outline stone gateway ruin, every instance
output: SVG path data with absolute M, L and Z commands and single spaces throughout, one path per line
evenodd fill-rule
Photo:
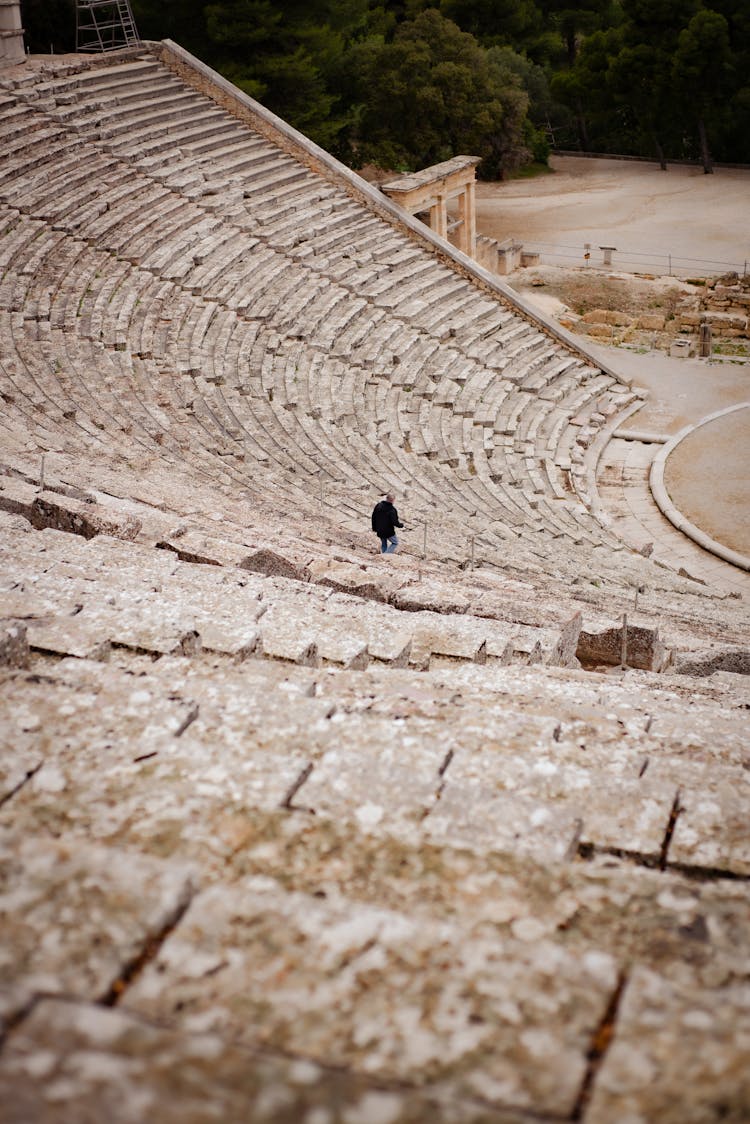
M 610 437 L 640 403 L 639 393 L 434 232 L 172 42 L 94 54 L 6 59 L 0 73 L 0 933 L 0 1105 L 9 1124 L 88 1121 L 513 1124 L 737 1124 L 750 1118 L 750 754 L 747 602 L 719 582 L 697 581 L 659 545 L 637 552 L 616 535 L 597 486 L 597 469 Z M 382 558 L 368 524 L 373 503 L 392 490 L 405 526 L 400 553 Z

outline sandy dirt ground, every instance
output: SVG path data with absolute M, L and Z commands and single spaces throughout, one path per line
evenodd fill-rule
M 618 247 L 612 261 L 615 267 L 628 258 L 627 267 L 666 272 L 667 255 L 672 254 L 682 270 L 717 273 L 733 268 L 741 272 L 746 260 L 750 270 L 750 170 L 716 169 L 713 175 L 705 175 L 698 167 L 670 166 L 666 172 L 649 163 L 575 157 L 551 157 L 552 175 L 497 184 L 477 184 L 477 224 L 480 232 L 501 241 L 511 236 L 525 243 L 548 243 L 573 264 L 583 264 L 583 243 L 592 244 L 592 263 L 601 263 L 600 245 Z M 552 263 L 565 264 L 562 256 L 548 257 Z
M 675 506 L 689 516 L 691 521 L 711 536 L 738 552 L 750 556 L 750 521 L 746 518 L 750 507 L 750 478 L 747 472 L 747 457 L 732 455 L 732 451 L 750 451 L 750 406 L 716 419 L 698 428 L 681 441 L 666 461 L 664 483 Z M 729 451 L 729 455 L 716 456 L 717 447 Z

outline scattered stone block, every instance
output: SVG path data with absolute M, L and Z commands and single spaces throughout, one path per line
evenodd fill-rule
M 582 321 L 587 324 L 594 325 L 606 325 L 618 327 L 630 326 L 635 322 L 635 318 L 625 313 L 616 310 L 596 309 L 585 313 L 582 317 Z
M 695 347 L 694 343 L 687 339 L 675 339 L 670 343 L 669 352 L 669 356 L 677 358 L 688 358 L 695 355 Z
M 666 324 L 666 320 L 664 316 L 653 314 L 646 314 L 640 316 L 637 320 L 636 327 L 642 330 L 655 331 L 664 331 Z
M 658 672 L 663 670 L 668 664 L 670 656 L 664 645 L 659 639 L 658 630 L 627 624 L 624 639 L 625 666 Z M 623 627 L 619 626 L 596 633 L 583 630 L 579 632 L 576 650 L 576 658 L 585 666 L 594 666 L 598 665 L 619 666 L 623 661 Z

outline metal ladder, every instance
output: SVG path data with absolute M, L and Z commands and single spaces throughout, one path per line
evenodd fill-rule
M 130 0 L 77 0 L 76 7 L 77 35 L 77 52 L 103 52 L 119 49 L 126 46 L 140 45 L 140 40 L 132 12 Z

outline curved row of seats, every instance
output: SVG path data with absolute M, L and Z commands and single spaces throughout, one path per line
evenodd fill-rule
M 328 494 L 343 518 L 362 521 L 371 496 L 388 482 L 407 492 L 414 519 L 436 507 L 526 535 L 546 531 L 569 540 L 608 541 L 608 537 L 562 487 L 568 459 L 555 443 L 574 410 L 621 406 L 628 394 L 495 301 L 489 301 L 441 263 L 187 87 L 151 60 L 50 79 L 40 97 L 24 99 L 23 83 L 17 91 L 11 160 L 28 160 L 34 176 L 3 183 L 3 199 L 22 224 L 30 217 L 47 225 L 30 258 L 19 241 L 15 274 L 43 276 L 50 305 L 36 305 L 39 323 L 62 324 L 103 347 L 123 386 L 111 427 L 141 431 L 165 456 L 179 432 L 175 453 L 209 466 L 202 442 L 222 450 L 221 477 L 242 482 L 255 448 L 262 473 L 293 500 L 323 472 Z M 263 220 L 279 187 L 295 195 L 286 231 Z M 85 381 L 90 354 L 69 348 L 64 361 L 71 377 Z M 90 186 L 83 193 L 74 160 L 85 146 Z M 203 160 L 212 177 L 190 188 L 189 167 L 199 179 Z M 16 290 L 11 300 L 30 309 L 32 293 Z M 42 128 L 21 131 L 23 114 Z M 72 239 L 76 247 L 61 254 L 59 243 Z M 352 455 L 342 472 L 342 448 Z M 50 227 L 57 239 L 44 246 Z M 55 163 L 53 183 L 44 181 Z

